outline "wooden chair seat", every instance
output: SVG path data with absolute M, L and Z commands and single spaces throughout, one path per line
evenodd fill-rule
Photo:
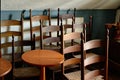
M 65 47 L 71 46 L 71 42 L 66 42 L 65 45 Z M 74 42 L 73 41 L 73 45 L 79 44 L 80 43 Z
M 18 68 L 14 69 L 13 75 L 15 76 L 13 77 L 19 78 L 23 78 L 32 77 L 36 77 L 40 75 L 40 70 L 38 68 L 34 67 L 26 67 L 22 68 Z
M 81 74 L 80 71 L 75 71 L 73 72 L 64 74 L 65 76 L 66 77 L 70 80 L 82 80 L 80 78 Z M 104 80 L 103 78 L 104 77 L 100 75 L 98 76 L 97 76 L 92 79 L 91 79 L 90 78 L 85 80 Z M 90 73 L 89 72 L 88 68 L 87 70 L 86 68 L 85 73 Z M 86 75 L 87 75 L 88 74 L 86 74 Z
M 72 80 L 80 80 L 80 71 L 74 71 L 76 72 L 68 73 L 64 74 L 66 78 L 67 76 L 67 79 Z
M 55 72 L 61 72 L 61 65 L 59 65 L 55 66 L 49 67 L 49 69 L 54 71 Z M 73 68 L 73 69 L 77 67 L 79 68 L 79 65 L 74 65 L 70 66 L 66 66 L 65 69 L 68 70 L 71 68 Z
M 12 60 L 12 55 L 10 54 L 11 55 L 5 54 L 7 55 L 2 55 L 2 59 L 3 58 L 11 62 Z
M 66 76 L 63 76 L 70 80 L 81 80 L 80 77 L 81 75 L 80 70 L 75 70 L 77 71 L 71 72 L 64 74 Z M 92 79 L 87 79 L 90 80 L 105 80 L 102 78 L 104 77 L 100 75 L 98 76 L 97 76 Z M 85 73 L 90 73 L 88 72 L 91 70 L 86 69 L 85 68 Z M 56 69 L 61 70 L 59 69 L 57 69 L 59 68 L 57 66 Z M 53 68 L 52 66 L 51 68 Z M 55 66 L 54 69 L 55 70 Z M 60 68 L 60 65 L 59 67 Z M 86 74 L 86 75 L 87 75 L 88 74 Z
M 65 76 L 66 77 L 70 80 L 81 80 L 80 77 L 81 75 L 80 70 L 78 70 L 76 71 L 64 74 Z M 87 69 L 86 68 L 85 73 L 88 73 L 90 71 Z
M 100 75 L 100 76 L 95 77 L 93 80 L 105 80 L 102 78 L 104 77 Z
M 58 51 L 56 52 L 60 52 L 61 47 L 60 46 L 52 45 L 43 45 L 44 47 L 44 49 L 53 50 Z
M 2 55 L 2 59 L 3 58 L 11 62 L 12 62 L 12 55 L 10 54 L 5 54 L 7 55 Z M 21 58 L 17 58 L 16 57 L 15 62 L 19 62 L 23 60 Z
M 103 78 L 103 77 L 104 76 L 98 76 L 93 79 L 90 80 L 105 80 Z M 89 80 L 91 79 L 87 79 Z
M 87 53 L 86 56 L 86 58 L 93 56 L 97 56 L 97 54 L 93 53 Z M 74 57 L 79 58 L 81 58 L 81 56 L 78 52 L 78 54 L 74 54 Z
M 85 80 L 104 80 L 102 75 L 100 75 L 98 74 L 102 72 L 98 70 L 94 70 L 92 71 L 88 71 L 85 76 L 86 77 Z M 93 77 L 94 77 L 94 78 L 93 79 Z
M 59 65 L 55 66 L 49 67 L 49 70 L 53 70 L 55 72 L 60 72 L 61 70 L 61 65 Z

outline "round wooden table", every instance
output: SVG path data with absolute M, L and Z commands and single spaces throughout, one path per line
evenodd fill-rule
M 38 66 L 41 68 L 40 71 L 40 80 L 46 80 L 45 71 L 45 67 L 47 66 L 51 66 L 58 65 L 62 63 L 63 63 L 64 59 L 63 55 L 58 52 L 50 50 L 33 50 L 26 52 L 22 55 L 22 59 L 26 62 L 33 65 Z
M 11 63 L 8 61 L 2 58 L 0 58 L 0 78 L 4 77 L 5 75 L 11 71 L 12 67 Z

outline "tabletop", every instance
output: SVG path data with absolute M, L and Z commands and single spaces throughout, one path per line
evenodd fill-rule
M 8 61 L 2 58 L 0 58 L 0 77 L 2 77 L 11 71 L 12 67 L 12 64 Z
M 64 59 L 63 55 L 56 51 L 50 50 L 41 50 L 37 49 L 39 50 L 34 50 L 26 52 L 22 55 L 22 59 L 26 62 L 30 64 L 32 64 L 38 66 L 50 66 L 57 65 L 62 63 Z
M 38 66 L 41 68 L 40 71 L 41 72 L 40 76 L 40 80 L 46 80 L 45 71 L 45 67 L 48 66 L 53 66 L 58 65 L 62 63 L 63 63 L 64 59 L 64 56 L 60 53 L 56 51 L 50 50 L 43 50 L 37 49 L 39 50 L 33 50 L 26 52 L 22 55 L 22 59 L 26 62 L 33 65 Z

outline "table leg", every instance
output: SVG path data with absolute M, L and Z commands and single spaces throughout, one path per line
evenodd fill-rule
M 40 74 L 40 80 L 46 80 L 45 67 L 46 66 L 41 66 L 41 67 L 40 71 L 41 69 Z

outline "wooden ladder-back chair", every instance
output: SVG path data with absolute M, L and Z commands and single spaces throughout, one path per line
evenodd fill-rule
M 105 40 L 95 39 L 94 40 L 89 40 L 90 41 L 84 42 L 84 40 L 83 37 L 85 36 L 83 34 L 81 35 L 82 36 L 81 38 L 82 38 L 82 41 L 81 41 L 81 51 L 82 51 L 82 56 L 81 56 L 81 80 L 101 80 L 102 79 L 103 80 L 104 79 L 104 80 L 108 80 L 108 49 L 109 49 L 109 30 L 107 29 L 106 39 Z M 92 55 L 90 53 L 87 53 L 88 50 L 89 50 L 89 52 L 90 52 L 90 50 L 92 50 L 93 49 L 94 50 L 94 49 L 102 48 L 100 49 L 100 51 L 98 50 L 100 52 L 101 51 L 102 52 L 104 53 L 100 55 L 100 53 L 99 54 L 96 53 L 95 55 L 92 51 Z M 102 66 L 99 65 L 99 63 L 102 64 Z M 91 65 L 96 63 L 96 65 Z M 92 68 L 92 70 L 88 70 Z M 102 50 L 103 48 L 104 50 Z M 94 66 L 93 68 L 92 66 Z M 101 69 L 100 67 L 102 67 Z M 97 52 L 97 50 L 96 51 Z M 102 50 L 102 51 L 101 50 Z M 103 62 L 103 63 L 102 62 Z M 90 67 L 91 66 L 91 67 Z M 96 67 L 97 67 L 97 68 Z
M 35 34 L 36 36 L 35 41 L 39 43 L 40 45 L 40 35 L 41 31 L 40 33 L 40 27 L 49 26 L 51 25 L 51 20 L 50 13 L 50 9 L 47 10 L 47 13 L 49 14 L 45 15 L 41 14 L 43 15 L 32 15 L 32 11 L 30 8 L 30 22 L 31 32 L 30 30 L 31 34 L 31 38 L 32 40 L 32 35 Z M 50 32 L 48 36 L 45 36 L 47 34 L 44 34 L 44 38 L 45 37 L 50 37 L 51 35 L 51 34 Z M 37 25 L 33 25 L 34 23 L 38 23 L 36 22 L 40 23 Z M 41 47 L 39 44 L 39 48 Z M 36 45 L 37 46 L 38 48 L 38 45 Z
M 63 53 L 64 49 L 62 49 L 64 47 L 66 50 L 68 48 L 68 50 L 72 52 L 72 53 L 69 54 L 68 52 L 68 57 L 70 55 L 71 56 L 76 58 L 74 59 L 78 59 L 79 58 L 80 60 L 80 45 L 81 47 L 80 42 L 81 38 L 80 40 L 81 36 L 80 38 L 80 32 L 73 32 L 64 34 L 64 27 L 60 27 L 63 28 L 61 32 L 61 36 L 60 34 L 61 38 L 61 49 L 60 49 L 61 51 L 60 52 L 64 54 L 62 55 L 66 55 Z M 48 68 L 53 72 L 53 80 L 54 80 L 55 76 L 55 74 L 61 72 L 62 70 L 61 69 L 61 65 L 57 66 Z M 73 28 L 79 28 L 83 27 L 83 31 L 85 34 L 85 30 L 86 24 L 75 24 L 74 23 Z M 71 41 L 72 40 L 76 42 L 77 43 L 70 45 L 66 44 L 66 42 Z M 74 50 L 73 52 L 71 51 L 72 49 L 73 47 L 73 50 L 76 48 L 76 51 L 78 48 L 78 51 L 74 52 Z M 68 46 L 69 47 L 71 47 L 69 50 Z M 67 36 L 68 38 L 66 41 Z M 65 37 L 65 41 L 64 38 L 63 37 Z M 61 26 L 62 26 L 62 25 L 61 24 Z M 85 38 L 85 40 L 86 40 L 86 39 Z M 65 62 L 65 64 L 66 64 L 66 63 Z
M 22 54 L 24 54 L 24 52 L 32 50 L 36 49 L 35 48 L 35 41 L 34 37 L 33 40 L 27 40 L 15 41 L 14 36 L 12 36 L 12 74 L 13 80 L 18 79 L 23 79 L 35 77 L 39 77 L 40 73 L 39 74 L 39 69 L 33 66 L 31 66 L 27 64 L 26 64 L 22 61 L 21 65 L 17 64 L 15 60 L 17 59 L 15 58 L 21 58 Z M 23 47 L 23 49 L 16 50 L 16 48 L 20 48 L 18 47 Z M 21 53 L 21 55 L 17 55 L 20 53 Z
M 68 13 L 62 14 L 60 14 L 60 9 L 58 7 L 58 23 L 57 21 L 58 25 L 61 25 L 65 28 L 64 30 L 66 31 L 64 32 L 65 34 L 69 32 L 69 31 L 67 30 L 71 29 L 70 33 L 71 32 L 74 32 L 73 24 L 75 23 L 75 15 L 76 9 L 75 7 L 72 14 L 68 12 L 70 12 L 70 8 L 67 12 Z M 58 32 L 58 37 L 60 35 Z M 73 42 L 72 40 L 71 45 Z M 61 24 L 61 23 L 62 23 L 63 24 Z
M 62 24 L 65 28 L 65 32 L 67 28 L 71 28 L 71 32 L 73 32 L 74 31 L 73 26 L 73 25 L 75 22 L 75 13 L 76 9 L 74 8 L 73 14 L 69 13 L 70 10 L 66 11 L 68 12 L 64 14 L 60 14 L 60 9 L 58 7 L 58 24 L 59 26 L 62 22 Z M 71 23 L 68 22 L 68 20 L 71 20 Z M 67 33 L 66 31 L 65 33 Z
M 61 31 L 61 27 L 56 25 L 52 25 L 50 26 L 46 26 L 44 27 L 40 26 L 40 40 L 41 44 L 40 42 L 41 46 L 41 49 L 47 49 L 54 50 L 60 52 L 60 48 L 62 48 L 58 45 L 56 44 L 61 42 L 61 40 L 60 36 L 57 36 L 57 32 L 59 31 L 60 32 Z M 50 36 L 52 37 L 47 37 L 45 38 L 43 34 L 49 34 L 47 33 L 51 33 L 51 35 L 53 32 L 54 36 L 53 35 Z M 55 34 L 56 34 L 56 35 L 55 36 Z
M 61 42 L 62 46 L 61 44 L 62 48 L 62 53 L 64 56 L 64 61 L 62 65 L 62 74 L 69 80 L 80 80 L 80 67 L 81 59 L 79 58 L 75 58 L 77 57 L 72 56 L 72 54 L 77 52 L 78 53 L 80 54 L 78 55 L 82 55 L 80 53 L 81 49 L 81 45 L 79 44 L 75 44 L 68 46 L 67 47 L 65 42 L 69 40 L 74 40 L 79 39 L 79 42 L 81 37 L 80 32 L 73 32 L 65 34 L 64 33 L 64 27 L 62 27 L 62 34 L 61 32 L 62 40 L 62 44 Z
M 58 24 L 59 26 L 62 22 L 62 26 L 63 24 L 66 30 L 66 28 L 72 28 L 72 33 L 74 31 L 73 26 L 73 25 L 75 22 L 75 14 L 76 8 L 74 8 L 73 14 L 69 13 L 70 9 L 66 12 L 68 13 L 62 14 L 60 14 L 60 9 L 58 7 Z M 71 23 L 68 22 L 69 19 L 71 19 Z M 64 25 L 63 22 L 64 20 Z
M 11 61 L 12 58 L 11 57 L 12 53 L 11 55 L 12 50 L 11 52 L 12 43 L 11 38 L 12 40 L 12 35 L 16 36 L 16 40 L 23 40 L 23 18 L 21 13 L 21 20 L 2 20 L 1 22 L 1 26 L 0 24 L 1 28 L 1 47 L 2 57 L 10 61 Z

